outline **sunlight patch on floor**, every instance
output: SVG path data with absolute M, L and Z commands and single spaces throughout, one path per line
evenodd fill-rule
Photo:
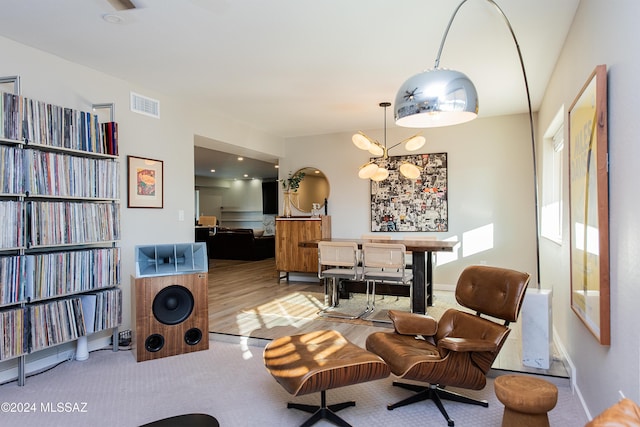
M 282 298 L 278 298 L 261 305 L 249 309 L 245 309 L 237 315 L 236 322 L 241 333 L 247 334 L 258 329 L 268 329 L 280 326 L 289 326 L 300 327 L 311 322 L 316 318 L 319 311 L 323 306 L 321 301 L 315 296 L 296 292 Z

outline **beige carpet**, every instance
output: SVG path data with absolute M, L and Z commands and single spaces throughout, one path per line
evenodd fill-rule
M 261 347 L 237 337 L 236 343 L 211 340 L 209 350 L 138 363 L 130 351 L 113 352 L 109 350 L 93 352 L 87 361 L 70 361 L 39 375 L 28 378 L 25 387 L 18 387 L 15 382 L 0 386 L 0 400 L 17 409 L 0 414 L 0 425 L 27 427 L 68 427 L 103 426 L 134 427 L 159 419 L 185 413 L 205 413 L 216 417 L 222 427 L 299 426 L 310 414 L 285 407 L 288 401 L 316 404 L 321 400 L 318 393 L 297 397 L 290 396 L 268 373 L 264 367 Z M 423 402 L 389 411 L 385 404 L 408 397 L 412 393 L 392 386 L 393 376 L 386 379 L 330 390 L 327 394 L 327 403 L 331 404 L 355 398 L 357 405 L 343 410 L 339 414 L 354 426 L 447 426 L 433 402 Z M 503 407 L 496 398 L 491 377 L 486 388 L 479 391 L 463 391 L 468 395 L 489 400 L 488 408 L 453 402 L 444 403 L 457 426 L 500 427 Z M 549 414 L 551 426 L 575 427 L 584 426 L 586 418 L 579 401 L 568 386 L 559 386 L 558 404 Z M 331 425 L 323 420 L 316 427 Z

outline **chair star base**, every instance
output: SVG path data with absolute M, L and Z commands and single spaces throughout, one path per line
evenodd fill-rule
M 442 399 L 481 406 L 488 407 L 488 402 L 485 400 L 477 400 L 460 394 L 455 392 L 446 390 L 436 385 L 423 386 L 412 384 L 397 382 L 392 382 L 394 386 L 417 392 L 417 393 L 397 403 L 388 405 L 386 409 L 391 410 L 414 403 L 426 400 L 433 400 L 436 405 L 446 420 L 450 427 L 455 425 L 453 420 L 449 416 L 441 401 Z
M 288 403 L 287 408 L 300 410 L 313 414 L 310 418 L 301 425 L 301 427 L 308 427 L 323 419 L 325 419 L 338 426 L 345 427 L 350 427 L 352 426 L 334 412 L 356 405 L 355 401 L 351 401 L 330 405 L 326 405 L 326 391 L 321 391 L 321 406 L 295 403 Z

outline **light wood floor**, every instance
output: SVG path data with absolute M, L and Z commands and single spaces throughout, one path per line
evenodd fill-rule
M 323 318 L 307 319 L 301 318 L 292 322 L 280 323 L 261 320 L 269 316 L 252 316 L 250 321 L 245 320 L 247 309 L 258 307 L 280 301 L 312 295 L 322 301 L 323 287 L 319 282 L 307 282 L 278 280 L 278 273 L 275 268 L 275 260 L 272 258 L 260 261 L 211 260 L 209 267 L 209 332 L 234 336 L 246 336 L 270 339 L 282 336 L 326 329 L 332 329 L 340 332 L 349 340 L 363 347 L 367 336 L 374 331 L 389 331 L 391 326 L 360 319 L 348 321 L 340 319 Z M 555 358 L 549 371 L 522 366 L 522 348 L 518 324 L 511 324 L 514 329 L 494 364 L 494 368 L 503 370 L 534 373 L 559 377 L 569 377 L 562 360 Z
M 263 324 L 244 326 L 238 320 L 245 309 L 262 305 L 277 299 L 285 299 L 293 294 L 316 294 L 320 297 L 323 293 L 323 287 L 319 283 L 287 281 L 279 281 L 274 258 L 260 261 L 211 260 L 209 268 L 209 327 L 211 332 L 239 335 L 245 335 L 262 338 L 271 339 L 282 336 L 326 329 L 331 329 L 341 332 L 346 338 L 363 347 L 367 336 L 374 331 L 389 330 L 389 326 L 374 326 L 371 321 L 357 320 L 347 322 L 324 318 L 307 321 L 302 319 L 292 325 L 279 325 L 272 327 Z

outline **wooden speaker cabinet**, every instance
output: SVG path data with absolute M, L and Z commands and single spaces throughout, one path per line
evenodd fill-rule
M 132 327 L 133 335 L 133 351 L 138 362 L 208 349 L 209 345 L 208 334 L 208 288 L 207 273 L 190 274 L 134 278 L 131 289 L 132 293 L 132 321 L 136 324 Z

